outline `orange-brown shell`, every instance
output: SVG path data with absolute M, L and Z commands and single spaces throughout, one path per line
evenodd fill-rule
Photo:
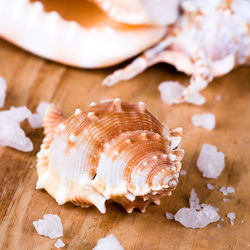
M 180 160 L 183 156 L 183 150 L 179 149 L 178 145 L 181 139 L 182 129 L 170 130 L 162 125 L 159 121 L 146 110 L 144 103 L 130 104 L 116 99 L 98 104 L 93 103 L 85 110 L 76 109 L 75 114 L 66 120 L 52 105 L 47 112 L 44 121 L 45 132 L 46 136 L 38 154 L 38 162 L 37 166 L 38 174 L 37 188 L 45 188 L 56 200 L 60 204 L 70 201 L 83 207 L 94 205 L 103 213 L 105 213 L 105 201 L 110 200 L 120 203 L 128 212 L 132 212 L 135 207 L 143 212 L 148 204 L 152 202 L 159 204 L 160 197 L 170 195 L 172 190 L 176 187 L 181 166 Z

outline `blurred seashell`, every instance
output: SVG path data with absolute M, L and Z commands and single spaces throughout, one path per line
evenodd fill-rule
M 169 129 L 165 127 L 152 115 L 147 111 L 143 102 L 136 104 L 130 104 L 117 99 L 97 104 L 93 103 L 85 110 L 76 109 L 75 113 L 66 120 L 52 105 L 45 115 L 44 124 L 46 136 L 38 154 L 38 162 L 37 167 L 38 175 L 37 188 L 43 188 L 61 204 L 71 202 L 82 207 L 94 205 L 103 213 L 105 213 L 105 201 L 110 200 L 120 203 L 130 214 L 136 207 L 143 213 L 149 203 L 159 204 L 162 196 L 171 195 L 171 191 L 176 188 L 184 151 L 178 148 L 182 135 L 182 129 Z
M 179 14 L 179 6 L 180 0 L 118 0 L 120 1 L 114 0 L 92 0 L 109 16 L 113 19 L 119 22 L 135 25 L 150 24 L 168 25 L 173 23 L 176 21 Z
M 70 1 L 64 0 L 55 0 L 51 1 L 47 0 L 11 0 L 0 0 L 0 36 L 9 41 L 33 53 L 51 60 L 79 67 L 90 68 L 104 67 L 116 64 L 125 60 L 143 51 L 159 41 L 165 34 L 166 28 L 154 25 L 130 25 L 117 22 L 109 17 L 92 2 L 85 0 L 74 0 Z
M 164 62 L 174 65 L 178 71 L 181 71 L 191 76 L 190 85 L 184 90 L 182 96 L 175 102 L 180 102 L 187 101 L 189 97 L 202 90 L 216 77 L 226 74 L 239 65 L 250 65 L 250 36 L 249 23 L 250 17 L 248 9 L 245 7 L 250 6 L 249 1 L 237 0 L 231 1 L 223 0 L 215 1 L 182 1 L 182 5 L 183 13 L 178 20 L 173 26 L 172 31 L 169 31 L 164 39 L 154 47 L 144 53 L 123 69 L 118 70 L 104 79 L 103 85 L 111 86 L 120 81 L 129 80 L 149 67 L 157 63 Z

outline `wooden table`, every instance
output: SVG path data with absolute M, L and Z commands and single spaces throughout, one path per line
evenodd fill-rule
M 76 69 L 51 62 L 30 54 L 4 41 L 0 41 L 0 73 L 7 81 L 8 86 L 6 102 L 4 109 L 26 105 L 33 112 L 40 101 L 53 102 L 68 116 L 78 107 L 84 107 L 93 101 L 109 98 L 119 97 L 123 100 L 134 102 L 145 101 L 148 109 L 164 123 L 172 127 L 182 126 L 184 130 L 183 146 L 185 150 L 183 165 L 188 174 L 180 177 L 180 183 L 173 195 L 162 199 L 160 206 L 150 205 L 144 214 L 136 211 L 129 215 L 118 204 L 107 204 L 107 213 L 103 215 L 95 208 L 82 209 L 71 204 L 59 206 L 48 193 L 34 189 L 37 180 L 36 167 L 36 155 L 39 149 L 43 136 L 43 129 L 31 129 L 27 122 L 23 122 L 23 128 L 34 143 L 34 150 L 29 153 L 23 153 L 7 147 L 0 147 L 0 249 L 30 250 L 37 249 L 54 249 L 55 240 L 38 235 L 32 224 L 33 221 L 42 218 L 44 214 L 50 213 L 59 215 L 62 220 L 64 231 L 63 240 L 66 244 L 66 249 L 92 249 L 96 244 L 98 239 L 111 233 L 115 235 L 125 249 L 138 249 L 142 250 L 163 249 L 250 249 L 250 193 L 249 189 L 250 173 L 249 161 L 250 149 L 250 68 L 240 67 L 229 74 L 213 81 L 203 93 L 207 99 L 207 103 L 201 107 L 185 104 L 170 107 L 161 101 L 157 86 L 163 80 L 179 80 L 183 83 L 188 83 L 189 78 L 183 74 L 176 72 L 174 68 L 163 64 L 154 66 L 134 79 L 117 85 L 111 88 L 105 88 L 100 85 L 101 80 L 115 69 L 88 70 Z M 185 228 L 177 222 L 166 220 L 165 211 L 176 213 L 181 207 L 188 206 L 189 193 L 193 187 L 196 191 L 202 203 L 206 203 L 218 207 L 220 216 L 226 220 L 220 223 L 221 228 L 216 228 L 216 223 L 210 224 L 206 228 L 197 230 Z M 205 179 L 197 169 L 196 162 L 202 143 L 210 143 L 216 145 L 226 156 L 226 166 L 220 177 L 216 180 Z M 216 128 L 212 131 L 194 127 L 190 121 L 191 115 L 208 111 L 213 112 L 216 116 Z M 236 189 L 236 193 L 228 196 L 232 201 L 227 203 L 222 201 L 223 195 L 217 190 L 223 185 L 232 186 Z M 225 214 L 234 211 L 236 214 L 235 226 L 231 226 Z M 215 190 L 211 191 L 206 188 L 207 183 L 215 184 Z M 222 95 L 222 101 L 215 101 L 216 95 Z

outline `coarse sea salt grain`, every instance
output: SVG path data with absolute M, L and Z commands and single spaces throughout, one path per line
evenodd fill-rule
M 192 189 L 190 194 L 189 203 L 191 209 L 195 209 L 198 210 L 200 209 L 199 200 L 199 199 L 194 189 Z
M 221 228 L 221 225 L 219 224 L 216 225 L 217 228 Z
M 234 212 L 231 212 L 227 214 L 228 219 L 229 218 L 231 226 L 232 225 L 234 225 L 234 221 L 236 217 L 236 216 Z
M 63 236 L 63 228 L 61 220 L 59 216 L 57 215 L 51 214 L 47 214 L 43 216 L 43 219 L 39 219 L 38 221 L 33 221 L 33 224 L 35 228 L 39 235 L 47 236 L 48 237 L 52 239 L 54 239 Z
M 215 208 L 209 205 L 203 208 L 199 211 L 194 210 L 196 209 L 186 208 L 181 208 L 177 213 L 175 216 L 175 220 L 179 222 L 183 225 L 188 228 L 202 228 L 213 222 L 219 221 L 220 217 Z
M 56 248 L 63 248 L 65 246 L 64 242 L 60 239 L 58 239 L 54 245 Z
M 207 185 L 206 185 L 209 190 L 214 190 L 214 186 L 213 185 L 208 183 Z
M 224 153 L 220 152 L 218 152 L 216 146 L 215 146 L 208 144 L 203 144 L 197 162 L 197 166 L 199 170 L 203 173 L 203 177 L 216 179 L 221 173 L 225 166 L 225 157 Z
M 158 87 L 158 89 L 160 92 L 161 97 L 162 101 L 169 105 L 176 103 L 176 100 L 181 97 L 182 94 L 185 89 L 186 88 L 179 83 L 180 82 L 172 81 L 164 81 L 166 82 L 162 82 Z M 196 93 L 192 95 L 187 97 L 188 98 L 184 101 L 186 102 L 197 105 L 202 105 L 204 104 L 206 100 L 205 97 L 198 93 Z
M 180 173 L 181 176 L 186 175 L 187 175 L 187 171 L 185 170 L 181 170 Z
M 223 201 L 226 202 L 230 202 L 232 200 L 225 198 L 223 198 Z
M 0 107 L 3 107 L 4 105 L 6 95 L 6 91 L 7 87 L 6 82 L 4 78 L 0 76 Z
M 230 193 L 235 193 L 235 189 L 233 187 L 229 186 L 227 187 L 223 186 L 218 190 L 224 194 L 222 195 L 226 195 L 225 196 L 229 194 Z
M 0 112 L 0 145 L 4 146 L 8 146 L 16 149 L 21 151 L 28 152 L 33 150 L 33 145 L 31 141 L 28 137 L 26 137 L 24 132 L 20 126 L 20 123 L 31 115 L 31 113 L 25 106 L 17 108 L 13 107 L 12 107 L 8 110 Z
M 124 249 L 120 244 L 119 242 L 113 234 L 111 234 L 106 237 L 98 240 L 97 245 L 92 249 L 95 250 L 124 250 Z
M 169 220 L 173 220 L 174 218 L 174 214 L 167 212 L 166 213 L 166 218 Z
M 199 205 L 199 200 L 193 188 L 190 195 L 189 204 L 190 202 L 190 208 L 182 208 L 177 212 L 175 216 L 175 220 L 179 222 L 183 225 L 188 228 L 202 228 L 213 222 L 217 221 L 221 218 L 220 217 L 217 212 L 218 209 L 210 205 L 204 204 Z M 198 200 L 198 205 L 197 203 Z
M 209 130 L 213 130 L 215 127 L 216 122 L 215 119 L 215 115 L 209 112 L 207 113 L 193 115 L 191 119 L 194 126 L 199 127 L 205 128 L 205 129 Z
M 43 125 L 43 119 L 44 115 L 50 104 L 46 102 L 40 102 L 40 103 L 37 108 L 36 111 L 38 113 L 32 114 L 29 118 L 28 116 L 28 121 L 32 128 L 36 129 L 37 128 L 41 128 Z

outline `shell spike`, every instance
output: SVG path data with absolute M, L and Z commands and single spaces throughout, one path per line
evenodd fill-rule
M 94 121 L 98 120 L 98 119 L 94 112 L 89 112 L 87 115 L 88 119 L 92 121 Z
M 116 110 L 114 111 L 121 112 L 122 111 L 121 100 L 120 98 L 115 98 L 113 101 L 113 105 L 111 106 Z
M 142 101 L 138 102 L 138 107 L 140 112 L 145 112 L 146 108 L 146 104 Z
M 171 146 L 170 144 L 171 149 L 174 149 L 178 147 L 181 141 L 183 133 L 183 129 L 180 127 L 179 127 L 175 129 L 170 129 L 170 136 Z

